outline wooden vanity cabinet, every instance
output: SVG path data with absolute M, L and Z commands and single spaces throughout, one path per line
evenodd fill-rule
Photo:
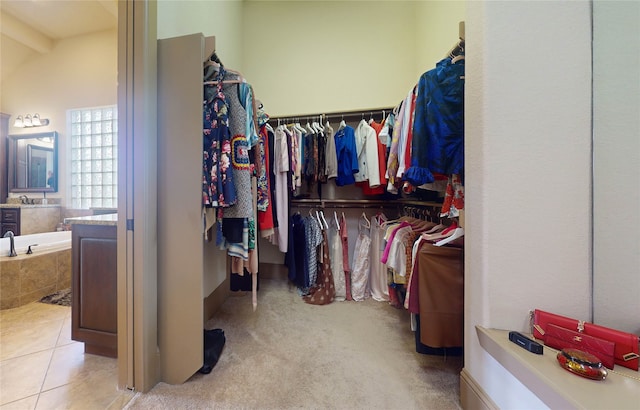
M 20 207 L 14 208 L 0 208 L 0 225 L 1 223 L 0 237 L 4 236 L 7 231 L 12 231 L 16 237 L 20 235 Z
M 84 342 L 85 346 L 85 352 L 110 357 L 117 357 L 117 226 L 110 225 L 72 224 L 72 340 Z

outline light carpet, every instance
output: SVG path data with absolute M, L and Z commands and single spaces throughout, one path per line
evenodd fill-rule
M 304 303 L 293 286 L 280 279 L 261 279 L 257 311 L 253 311 L 250 295 L 229 297 L 212 319 L 207 322 L 206 328 L 223 328 L 227 340 L 220 359 L 211 373 L 206 375 L 197 373 L 182 385 L 157 384 L 149 393 L 137 393 L 125 409 L 409 409 L 459 409 L 459 374 L 462 368 L 462 357 L 433 356 L 416 353 L 414 334 L 410 329 L 408 312 L 371 299 L 361 302 L 337 302 L 324 306 L 315 306 Z

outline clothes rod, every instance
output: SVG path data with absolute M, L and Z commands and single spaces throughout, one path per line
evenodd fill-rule
M 435 202 L 427 202 L 411 200 L 393 200 L 389 201 L 381 200 L 371 200 L 365 199 L 357 200 L 335 199 L 292 199 L 290 203 L 290 207 L 297 207 L 344 208 L 396 208 L 408 206 L 424 208 L 441 208 L 443 204 Z
M 351 111 L 307 114 L 285 115 L 271 116 L 269 120 L 280 121 L 308 119 L 308 120 L 319 119 L 323 121 L 329 119 L 342 119 L 351 121 L 368 118 L 374 115 L 378 116 L 379 115 L 384 114 L 385 117 L 393 111 L 394 107 L 389 107 L 385 108 L 365 109 Z

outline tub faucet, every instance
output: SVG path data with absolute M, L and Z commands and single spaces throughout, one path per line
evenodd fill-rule
M 14 238 L 14 234 L 13 232 L 9 230 L 4 234 L 3 238 L 9 237 L 10 241 L 10 252 L 9 256 L 12 257 L 17 256 L 16 250 L 15 249 Z

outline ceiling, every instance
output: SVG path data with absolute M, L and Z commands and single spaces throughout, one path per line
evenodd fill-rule
M 47 53 L 52 50 L 56 42 L 63 39 L 105 30 L 117 28 L 117 0 L 0 0 L 0 23 L 1 44 L 0 49 L 2 78 L 4 79 L 25 61 L 38 53 Z

